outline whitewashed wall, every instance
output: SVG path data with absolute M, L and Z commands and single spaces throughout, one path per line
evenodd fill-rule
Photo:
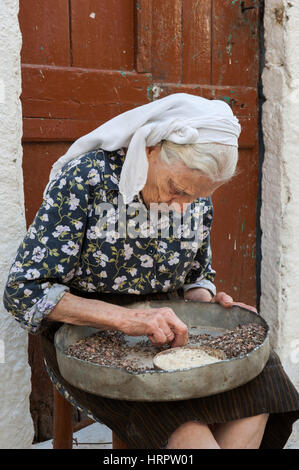
M 263 129 L 265 145 L 265 159 L 263 167 L 261 224 L 263 233 L 262 240 L 262 282 L 261 313 L 269 321 L 272 328 L 272 343 L 279 353 L 287 372 L 292 380 L 299 386 L 299 185 L 299 20 L 299 1 L 265 0 L 265 28 L 266 64 L 263 74 L 263 84 L 266 101 L 263 107 Z
M 5 311 L 2 300 L 4 286 L 9 268 L 15 255 L 18 246 L 24 236 L 25 230 L 22 166 L 21 136 L 22 132 L 22 117 L 19 96 L 21 91 L 20 62 L 21 37 L 18 22 L 18 16 L 19 0 L 0 0 L 0 160 L 0 232 L 0 294 L 1 298 L 0 307 L 0 448 L 30 448 L 33 438 L 33 425 L 29 410 L 30 378 L 30 371 L 27 355 L 27 334 L 22 330 L 14 319 Z

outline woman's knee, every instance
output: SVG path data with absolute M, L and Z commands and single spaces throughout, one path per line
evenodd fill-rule
M 208 425 L 197 421 L 188 421 L 179 426 L 173 433 L 169 438 L 167 448 L 181 448 L 206 449 L 211 448 L 215 449 L 219 447 L 212 434 Z
M 188 421 L 179 426 L 176 430 L 177 431 L 179 430 L 184 431 L 189 430 L 198 429 L 202 428 L 203 430 L 208 429 L 209 429 L 209 426 L 206 424 L 199 421 L 193 420 L 195 421 Z

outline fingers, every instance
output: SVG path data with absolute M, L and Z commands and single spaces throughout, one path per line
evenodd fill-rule
M 215 295 L 211 302 L 214 303 L 218 303 L 227 308 L 232 306 L 233 304 L 233 298 L 224 292 L 220 292 Z
M 166 320 L 168 325 L 171 329 L 174 334 L 174 336 L 173 340 L 171 344 L 171 347 L 178 347 L 185 346 L 188 342 L 188 328 L 175 314 L 172 309 L 167 309 L 165 320 Z
M 158 320 L 159 326 L 156 330 L 155 328 L 153 334 L 149 335 L 148 336 L 150 340 L 154 346 L 159 346 L 164 344 L 171 343 L 175 337 L 175 335 L 173 331 L 172 331 L 163 317 L 158 317 Z
M 223 307 L 228 308 L 234 306 L 239 306 L 243 308 L 245 308 L 256 313 L 257 313 L 257 309 L 255 307 L 247 305 L 247 304 L 239 302 L 234 302 L 231 296 L 230 296 L 224 292 L 220 292 L 216 294 L 216 296 L 212 299 L 211 303 L 218 303 L 222 305 Z
M 258 313 L 256 308 L 254 306 L 250 306 L 246 304 L 238 302 L 233 302 L 233 305 L 239 306 L 243 308 L 247 308 L 245 309 L 252 311 L 256 313 Z
M 160 332 L 158 334 L 148 335 L 149 340 L 151 341 L 152 345 L 158 347 L 172 342 L 175 336 L 173 332 L 169 332 L 171 333 L 168 335 L 166 335 L 161 329 Z
M 157 309 L 155 316 L 155 320 L 153 324 L 150 332 L 148 336 L 153 345 L 161 345 L 171 343 L 171 347 L 177 347 L 186 345 L 188 341 L 188 329 L 186 325 L 176 316 L 172 309 L 168 308 Z

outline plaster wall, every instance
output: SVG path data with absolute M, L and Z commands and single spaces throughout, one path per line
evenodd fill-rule
M 263 166 L 261 223 L 262 231 L 261 307 L 261 313 L 270 324 L 272 331 L 272 345 L 277 351 L 290 378 L 299 386 L 299 304 L 298 300 L 299 288 L 299 129 L 298 120 L 299 98 L 299 3 L 294 0 L 265 0 L 265 15 L 264 19 L 265 35 L 265 66 L 262 76 L 265 99 L 262 121 L 265 147 L 265 157 Z
M 0 222 L 0 295 L 1 299 L 0 306 L 0 448 L 30 448 L 33 438 L 33 425 L 29 410 L 30 378 L 30 371 L 27 354 L 27 334 L 21 329 L 17 323 L 5 310 L 2 301 L 3 290 L 7 278 L 8 270 L 14 258 L 18 246 L 24 236 L 25 230 L 25 223 L 23 189 L 21 136 L 22 132 L 22 118 L 21 107 L 19 98 L 21 90 L 20 58 L 21 38 L 18 21 L 19 0 L 0 0 L 0 150 Z

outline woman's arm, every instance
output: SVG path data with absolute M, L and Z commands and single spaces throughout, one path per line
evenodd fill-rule
M 88 203 L 90 190 L 88 175 L 89 169 L 88 165 L 89 161 L 82 160 L 76 165 L 72 164 L 65 168 L 49 188 L 42 203 L 17 252 L 16 258 L 11 267 L 4 292 L 3 300 L 6 310 L 14 316 L 27 331 L 33 334 L 39 333 L 43 326 L 43 321 L 65 294 L 70 290 L 68 284 L 74 276 L 79 263 L 82 244 L 88 216 Z
M 172 309 L 168 308 L 146 309 L 132 309 L 119 306 L 98 300 L 81 298 L 70 293 L 66 293 L 47 317 L 47 320 L 56 321 L 77 325 L 86 325 L 97 328 L 121 331 L 131 336 L 138 336 L 147 335 L 154 346 L 170 343 L 172 347 L 185 346 L 188 341 L 188 331 L 187 327 L 175 314 Z

